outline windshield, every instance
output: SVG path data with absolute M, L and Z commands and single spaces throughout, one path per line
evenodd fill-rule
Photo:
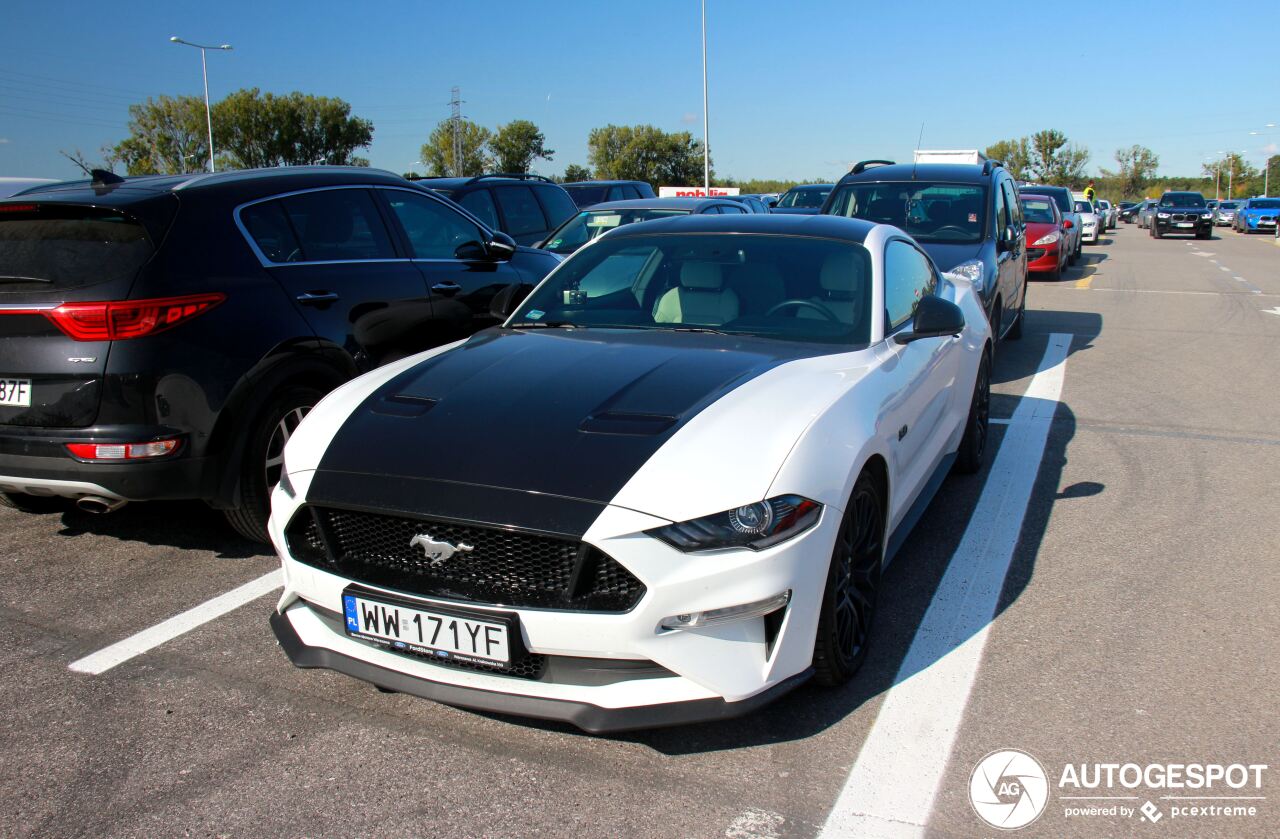
M 1271 199 L 1269 200 L 1265 199 L 1261 200 L 1254 199 L 1249 204 L 1249 209 L 1280 209 L 1280 200 Z
M 1201 194 L 1197 193 L 1168 193 L 1160 199 L 1159 205 L 1163 207 L 1194 207 L 1201 208 L 1205 207 L 1205 200 Z
M 1020 190 L 1020 194 L 1033 193 L 1037 193 L 1043 190 L 1043 194 L 1053 199 L 1058 206 L 1061 212 L 1065 214 L 1073 212 L 1073 204 L 1068 192 L 1065 188 L 1055 188 L 1051 189 L 1041 186 L 1039 187 L 1031 187 L 1024 190 Z
M 689 214 L 689 210 L 677 209 L 637 209 L 599 210 L 581 212 L 564 224 L 552 234 L 545 245 L 545 249 L 560 254 L 569 254 L 611 229 L 628 224 L 672 216 Z
M 867 343 L 870 334 L 871 264 L 866 249 L 851 242 L 806 237 L 753 234 L 666 234 L 607 237 L 569 258 L 530 295 L 511 319 L 512 328 L 611 328 L 678 331 L 711 331 L 795 341 L 854 345 Z
M 1075 201 L 1075 211 L 1078 213 L 1095 213 L 1092 205 L 1085 201 Z
M 823 187 L 797 187 L 790 190 L 780 199 L 777 206 L 783 208 L 820 208 L 831 191 L 831 186 Z
M 1054 223 L 1053 202 L 1048 198 L 1024 196 L 1021 198 L 1026 221 L 1036 223 Z
M 922 242 L 949 243 L 967 243 L 981 241 L 985 227 L 985 186 L 911 181 L 899 183 L 852 183 L 839 187 L 829 213 L 897 226 Z
M 1235 209 L 1239 206 L 1239 202 L 1231 201 L 1222 201 L 1218 206 L 1219 209 Z

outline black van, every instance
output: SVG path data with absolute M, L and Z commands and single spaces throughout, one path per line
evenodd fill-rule
M 425 178 L 414 181 L 452 200 L 494 229 L 505 232 L 521 245 L 532 245 L 545 239 L 549 233 L 577 212 L 578 208 L 568 193 L 559 185 L 544 177 L 530 174 L 506 174 L 498 173 L 466 178 Z
M 895 226 L 912 236 L 926 251 L 941 271 L 959 274 L 972 281 L 984 300 L 994 335 L 1012 340 L 1021 338 L 1027 283 L 1027 255 L 1025 225 L 1015 180 L 998 162 L 989 160 L 975 164 L 895 164 L 890 161 L 862 161 L 838 182 L 823 205 L 822 213 L 854 217 Z
M 279 478 L 283 444 L 308 410 L 330 389 L 377 365 L 468 335 L 495 322 L 489 311 L 492 298 L 506 286 L 535 284 L 559 262 L 552 254 L 521 247 L 442 198 L 391 173 L 356 167 L 298 167 L 190 175 L 125 178 L 99 171 L 94 180 L 52 184 L 0 201 L 0 504 L 21 508 L 48 507 L 72 498 L 84 509 L 105 513 L 130 500 L 202 499 L 225 511 L 231 524 L 246 537 L 265 540 L 269 490 Z

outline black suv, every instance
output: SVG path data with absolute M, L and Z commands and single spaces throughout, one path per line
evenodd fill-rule
M 1205 198 L 1198 192 L 1169 191 L 1164 193 L 1150 215 L 1150 236 L 1157 239 L 1170 234 L 1192 234 L 1199 239 L 1209 239 L 1212 235 L 1214 223 L 1214 211 L 1208 208 Z
M 652 185 L 643 181 L 619 180 L 594 180 L 561 184 L 578 208 L 585 208 L 602 202 L 656 197 Z
M 535 284 L 559 262 L 552 254 L 521 247 L 433 193 L 390 173 L 365 168 L 297 167 L 194 175 L 127 178 L 98 172 L 94 180 L 52 184 L 0 202 L 0 503 L 19 508 L 51 508 L 56 497 L 76 499 L 82 508 L 104 513 L 128 500 L 201 499 L 222 510 L 242 535 L 265 540 L 269 488 L 279 479 L 282 445 L 311 406 L 332 388 L 382 363 L 468 335 L 495 322 L 489 305 L 506 286 Z
M 821 213 L 847 216 L 892 225 L 912 236 L 930 255 L 940 270 L 958 274 L 972 281 L 984 301 L 994 336 L 1015 340 L 1021 337 L 1027 284 L 1027 254 L 1025 225 L 1016 182 L 998 162 L 988 160 L 980 164 L 896 164 L 890 161 L 862 161 L 837 183 L 824 204 Z
M 534 245 L 579 210 L 574 201 L 564 189 L 545 177 L 529 174 L 490 174 L 469 178 L 426 178 L 415 181 L 454 201 L 493 229 L 505 232 L 521 245 Z

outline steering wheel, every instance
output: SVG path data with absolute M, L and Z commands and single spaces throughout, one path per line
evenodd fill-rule
M 816 311 L 826 319 L 832 322 L 839 323 L 839 318 L 825 306 L 810 300 L 798 299 L 791 299 L 780 302 L 769 309 L 766 313 L 766 317 L 772 316 L 777 313 L 787 308 L 808 308 Z

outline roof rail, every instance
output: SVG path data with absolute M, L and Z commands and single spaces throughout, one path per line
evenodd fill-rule
M 466 184 L 471 184 L 487 178 L 500 178 L 520 180 L 537 180 L 549 183 L 554 183 L 551 178 L 531 173 L 487 173 L 470 179 Z
M 856 163 L 852 168 L 850 174 L 860 174 L 868 169 L 880 166 L 895 165 L 895 161 L 887 160 L 866 160 Z
M 998 167 L 1000 168 L 1004 168 L 1003 163 L 1000 161 L 992 159 L 986 159 L 983 164 L 982 175 L 990 175 L 994 168 Z

